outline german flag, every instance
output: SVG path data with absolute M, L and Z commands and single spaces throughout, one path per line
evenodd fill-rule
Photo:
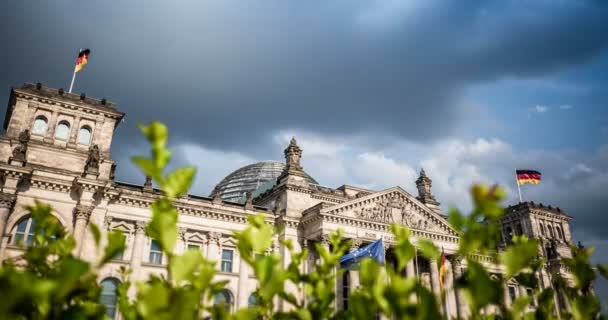
M 77 59 L 74 72 L 76 73 L 82 70 L 87 63 L 88 63 L 88 59 L 90 52 L 89 48 L 84 50 L 81 50 L 77 58 Z
M 440 259 L 439 278 L 440 289 L 442 294 L 445 293 L 445 281 L 447 270 L 446 261 L 446 257 L 442 247 L 442 251 Z
M 537 171 L 533 170 L 516 170 L 517 181 L 518 185 L 531 184 L 540 184 L 541 178 L 541 173 Z

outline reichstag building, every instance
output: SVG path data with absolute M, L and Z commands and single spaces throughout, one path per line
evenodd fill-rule
M 145 236 L 144 226 L 151 217 L 150 205 L 160 195 L 148 179 L 140 185 L 121 183 L 114 178 L 115 167 L 122 165 L 114 161 L 110 152 L 115 130 L 124 115 L 114 103 L 43 86 L 39 84 L 26 84 L 11 90 L 4 123 L 4 132 L 0 138 L 0 172 L 1 176 L 0 211 L 0 260 L 11 259 L 18 261 L 24 250 L 18 243 L 28 244 L 32 242 L 34 221 L 23 208 L 38 199 L 52 205 L 57 222 L 73 233 L 77 241 L 77 254 L 91 261 L 99 255 L 86 225 L 94 223 L 102 227 L 104 232 L 114 229 L 125 233 L 127 240 L 126 250 L 100 271 L 99 280 L 103 289 L 103 301 L 111 318 L 121 319 L 115 305 L 120 266 L 130 267 L 133 271 L 130 275 L 133 281 L 148 279 L 149 275 L 166 273 L 166 261 L 156 241 Z M 256 287 L 256 280 L 247 265 L 241 262 L 232 233 L 246 226 L 247 216 L 263 211 L 281 230 L 273 249 L 281 254 L 285 266 L 290 262 L 289 252 L 280 246 L 278 239 L 291 239 L 298 250 L 305 247 L 312 250 L 308 261 L 301 266 L 305 271 L 315 268 L 314 242 L 329 247 L 328 234 L 340 228 L 352 241 L 353 249 L 382 237 L 387 245 L 387 260 L 391 259 L 390 245 L 394 240 L 389 230 L 390 224 L 396 223 L 410 226 L 414 243 L 419 239 L 428 239 L 446 251 L 448 267 L 446 291 L 449 317 L 468 317 L 468 311 L 461 292 L 453 288 L 453 280 L 467 265 L 454 257 L 459 240 L 458 234 L 449 224 L 432 191 L 432 179 L 422 170 L 416 182 L 417 190 L 405 190 L 398 186 L 382 190 L 372 190 L 346 185 L 335 188 L 320 185 L 301 165 L 301 157 L 306 155 L 294 137 L 284 151 L 284 162 L 268 161 L 252 164 L 236 170 L 218 183 L 210 196 L 187 195 L 177 200 L 176 205 L 180 213 L 178 251 L 194 248 L 200 250 L 207 257 L 218 262 L 218 277 L 229 282 L 226 289 L 215 297 L 216 302 L 224 301 L 234 310 L 256 302 L 252 293 Z M 558 208 L 525 202 L 507 208 L 502 227 L 503 240 L 517 233 L 541 240 L 545 250 L 538 250 L 549 260 L 540 277 L 543 286 L 548 286 L 552 276 L 558 273 L 571 277 L 559 259 L 570 255 L 568 245 L 572 243 L 570 228 L 571 218 Z M 408 276 L 419 277 L 436 295 L 440 292 L 438 264 L 420 256 L 408 264 L 405 271 Z M 336 282 L 336 308 L 348 308 L 348 292 L 356 287 L 359 280 L 358 271 L 350 271 Z M 518 296 L 528 294 L 526 289 L 513 282 L 504 287 L 507 304 Z M 495 272 L 501 272 L 500 268 L 485 262 Z M 279 304 L 278 308 L 289 308 L 287 304 Z M 282 155 L 268 155 L 277 159 Z

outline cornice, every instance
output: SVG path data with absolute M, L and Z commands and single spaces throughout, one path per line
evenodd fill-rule
M 31 91 L 18 88 L 14 88 L 13 90 L 15 97 L 28 100 L 44 103 L 51 105 L 57 105 L 64 108 L 79 111 L 93 115 L 101 115 L 118 120 L 124 116 L 124 113 L 114 110 L 110 110 L 112 104 L 108 104 L 108 106 L 96 106 L 91 104 L 92 98 L 85 98 L 86 100 L 82 101 L 82 105 L 75 103 L 66 101 L 66 97 L 56 98 L 46 97 L 40 94 L 31 93 Z M 64 94 L 69 96 L 69 93 Z
M 335 224 L 343 226 L 351 226 L 366 229 L 371 231 L 390 232 L 390 224 L 368 220 L 339 215 L 335 215 L 318 212 L 317 213 L 313 213 L 302 218 L 301 223 L 304 226 L 321 221 Z M 459 243 L 459 237 L 451 235 L 410 228 L 410 234 L 415 237 L 452 243 Z

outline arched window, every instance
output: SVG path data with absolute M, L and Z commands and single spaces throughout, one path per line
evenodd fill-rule
M 343 310 L 347 310 L 348 308 L 349 297 L 350 291 L 350 271 L 349 273 L 348 271 L 343 274 L 342 279 L 342 302 Z
M 48 121 L 46 117 L 42 116 L 37 116 L 34 122 L 33 128 L 32 129 L 32 133 L 38 135 L 45 135 L 47 131 L 48 127 Z
M 519 223 L 517 223 L 516 228 L 517 235 L 522 235 L 523 233 L 522 225 Z
M 62 119 L 57 126 L 55 134 L 55 138 L 61 140 L 68 140 L 70 131 L 70 123 Z
M 545 228 L 543 224 L 541 223 L 539 223 L 540 228 L 540 232 L 542 236 L 545 236 L 546 235 L 545 230 Z
M 258 296 L 255 292 L 251 294 L 248 299 L 248 307 L 255 307 L 259 305 L 259 298 Z
M 12 234 L 12 239 L 11 243 L 15 245 L 23 244 L 27 246 L 33 245 L 36 220 L 30 216 L 25 216 L 27 217 L 22 218 L 13 229 Z
M 106 310 L 106 314 L 111 320 L 116 318 L 117 291 L 119 282 L 116 278 L 107 278 L 101 282 L 101 295 L 100 300 L 101 304 L 105 306 Z
M 554 238 L 554 234 L 553 229 L 551 225 L 548 225 L 547 227 L 549 236 L 550 238 Z
M 564 241 L 567 241 L 563 228 L 556 227 L 557 230 L 561 239 Z
M 219 305 L 224 307 L 227 312 L 230 312 L 232 308 L 233 298 L 232 300 L 232 295 L 228 290 L 224 289 L 215 295 L 214 300 L 214 305 Z
M 79 129 L 77 143 L 85 145 L 89 145 L 91 140 L 91 128 L 87 126 L 84 126 Z

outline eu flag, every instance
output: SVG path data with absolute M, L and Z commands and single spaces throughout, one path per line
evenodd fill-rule
M 382 238 L 378 240 L 343 256 L 340 259 L 340 266 L 343 268 L 350 269 L 357 266 L 359 261 L 365 258 L 370 258 L 381 264 L 385 264 L 385 253 L 384 246 Z

